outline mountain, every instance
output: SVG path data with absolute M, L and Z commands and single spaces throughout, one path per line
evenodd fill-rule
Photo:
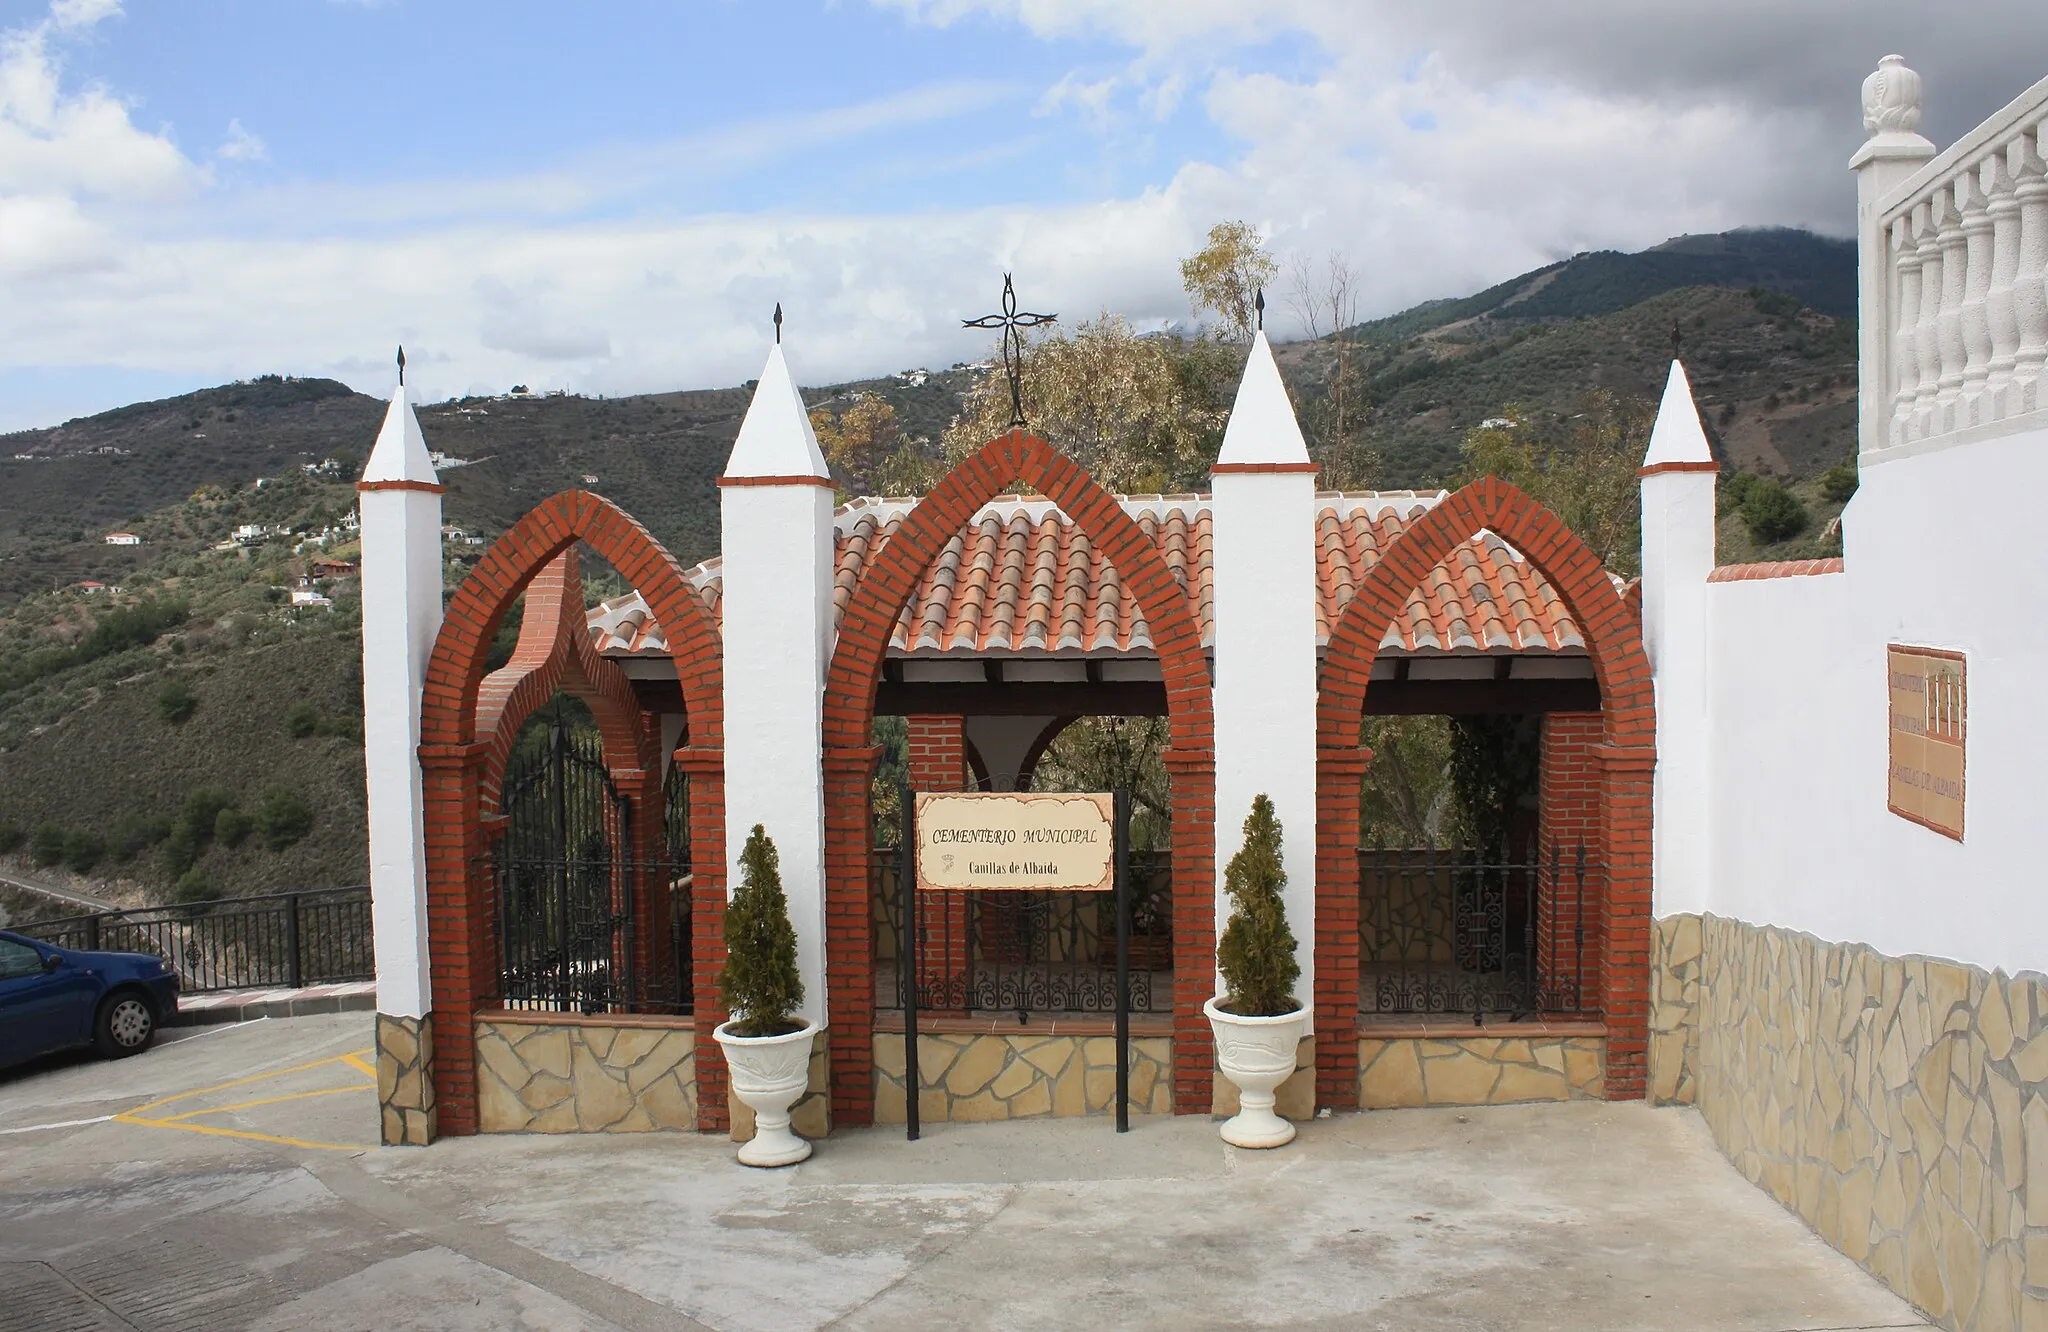
M 40 824 L 70 835 L 87 885 L 134 902 L 168 892 L 164 836 L 195 794 L 216 787 L 252 813 L 267 788 L 290 787 L 313 811 L 311 831 L 290 846 L 201 844 L 195 865 L 212 885 L 234 894 L 362 881 L 362 754 L 348 723 L 359 712 L 358 607 L 352 578 L 324 583 L 334 609 L 294 610 L 289 592 L 310 569 L 292 534 L 228 541 L 240 526 L 294 534 L 334 527 L 354 504 L 353 484 L 386 406 L 331 380 L 265 377 L 0 437 L 0 856 L 24 856 Z M 1430 302 L 1317 341 L 1281 345 L 1276 355 L 1313 438 L 1340 358 L 1349 363 L 1380 488 L 1440 486 L 1457 472 L 1467 430 L 1513 406 L 1532 422 L 1566 426 L 1593 387 L 1654 401 L 1665 380 L 1675 328 L 1712 444 L 1726 463 L 1786 480 L 1815 513 L 1808 534 L 1757 548 L 1732 516 L 1723 522 L 1723 560 L 1815 554 L 1817 532 L 1841 507 L 1820 497 L 1817 476 L 1854 456 L 1854 253 L 1850 244 L 1797 232 L 1746 231 L 1678 238 L 1640 254 L 1581 254 L 1462 299 Z M 611 399 L 510 394 L 420 406 L 428 446 L 444 455 L 447 521 L 487 540 L 549 493 L 588 486 L 624 505 L 687 564 L 718 550 L 717 476 L 746 408 L 752 385 Z M 805 390 L 813 406 L 871 391 L 890 401 L 909 436 L 938 440 L 983 368 L 964 365 Z M 466 542 L 450 545 L 451 580 L 482 552 Z M 342 532 L 323 553 L 345 561 L 355 550 Z M 122 596 L 78 591 L 84 581 L 127 587 Z M 110 604 L 158 607 L 116 622 Z M 593 568 L 592 591 L 609 596 L 608 571 Z M 135 534 L 139 545 L 106 545 L 112 530 Z

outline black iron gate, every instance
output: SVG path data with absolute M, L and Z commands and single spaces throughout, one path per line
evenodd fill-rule
M 920 1008 L 1012 1010 L 1026 1023 L 1034 1011 L 1113 1011 L 1116 1051 L 1116 1131 L 1129 1129 L 1129 1020 L 1133 1007 L 1151 1008 L 1151 975 L 1134 976 L 1132 969 L 1132 870 L 1129 846 L 1129 792 L 1114 793 L 1114 885 L 1111 894 L 999 890 L 922 894 L 917 890 L 915 794 L 906 786 L 902 791 L 895 908 L 898 1001 L 904 1014 L 907 1137 L 919 1138 L 918 1016 Z M 964 920 L 950 920 L 935 931 L 928 927 L 927 896 L 968 899 Z M 1099 903 L 1107 895 L 1107 927 L 1090 936 L 1081 926 L 1079 905 L 1062 899 L 1091 898 Z
M 687 797 L 665 792 L 666 837 L 636 857 L 634 807 L 613 782 L 597 733 L 573 729 L 557 715 L 536 742 L 515 752 L 502 783 L 500 808 L 507 820 L 494 857 L 497 885 L 500 997 L 506 1008 L 575 1012 L 688 1012 Z M 677 927 L 670 907 L 671 887 L 679 882 L 684 890 L 683 926 Z M 680 850 L 673 826 L 679 806 L 684 814 Z

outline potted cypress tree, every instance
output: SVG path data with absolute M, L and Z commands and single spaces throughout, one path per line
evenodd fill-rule
M 738 1160 L 747 1165 L 767 1167 L 795 1164 L 811 1155 L 812 1143 L 790 1131 L 790 1107 L 805 1093 L 816 1025 L 795 1015 L 804 993 L 797 962 L 796 940 L 780 878 L 777 850 L 759 823 L 752 830 L 741 856 L 741 882 L 728 907 L 723 928 L 727 954 L 718 982 L 730 1019 L 714 1029 L 729 1068 L 731 1090 L 755 1115 L 756 1135 L 738 1149 Z
M 1243 827 L 1243 845 L 1226 867 L 1225 885 L 1233 906 L 1216 954 L 1226 993 L 1204 1003 L 1216 1042 L 1218 1067 L 1239 1090 L 1240 1111 L 1221 1126 L 1221 1137 L 1232 1145 L 1249 1148 L 1277 1147 L 1294 1139 L 1295 1126 L 1274 1112 L 1276 1089 L 1295 1069 L 1308 1011 L 1292 992 L 1301 972 L 1281 893 L 1286 881 L 1281 858 L 1281 829 L 1268 795 L 1259 794 Z

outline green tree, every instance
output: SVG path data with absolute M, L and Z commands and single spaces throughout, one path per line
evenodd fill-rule
M 296 792 L 281 784 L 272 784 L 263 791 L 254 820 L 255 829 L 260 833 L 266 846 L 273 851 L 285 849 L 302 839 L 312 827 L 314 816 L 310 805 Z
M 1637 475 L 1656 413 L 1648 400 L 1620 396 L 1603 389 L 1588 390 L 1577 413 L 1558 428 L 1546 429 L 1511 406 L 1505 413 L 1506 426 L 1478 427 L 1469 432 L 1463 447 L 1465 462 L 1459 483 L 1494 474 L 1518 487 L 1556 514 L 1609 570 L 1626 578 L 1640 571 L 1640 484 Z
M 157 709 L 162 720 L 172 725 L 181 725 L 196 712 L 199 700 L 189 684 L 181 678 L 173 677 L 160 687 L 157 698 Z
M 1748 490 L 1742 502 L 1741 513 L 1752 539 L 1759 543 L 1773 543 L 1794 537 L 1808 525 L 1809 515 L 1803 503 L 1790 491 L 1771 478 L 1759 478 Z
M 1821 490 L 1825 498 L 1834 503 L 1846 503 L 1858 489 L 1859 479 L 1857 469 L 1852 465 L 1838 465 L 1827 470 L 1821 477 Z
M 222 809 L 214 820 L 213 839 L 221 845 L 232 849 L 240 846 L 252 829 L 253 821 L 249 816 L 236 809 Z
M 202 871 L 195 867 L 184 871 L 177 879 L 174 896 L 178 902 L 188 904 L 200 904 L 218 900 L 221 895 L 220 889 L 212 883 Z
M 106 847 L 104 840 L 98 835 L 88 830 L 75 830 L 66 836 L 64 851 L 64 861 L 71 870 L 80 874 L 89 873 L 99 862 L 105 853 Z
M 285 728 L 289 737 L 296 739 L 308 738 L 317 734 L 321 731 L 321 718 L 317 707 L 309 700 L 299 700 L 289 707 L 285 715 Z
M 889 402 L 874 393 L 857 393 L 852 403 L 836 414 L 823 405 L 808 414 L 822 450 L 833 473 L 854 493 L 875 493 L 887 469 L 906 443 L 895 410 Z
M 1453 803 L 1450 780 L 1451 718 L 1433 715 L 1365 717 L 1361 730 L 1361 743 L 1373 753 L 1361 786 L 1360 844 L 1381 847 L 1421 847 L 1442 845 Z
M 1182 282 L 1195 312 L 1215 311 L 1235 338 L 1250 340 L 1256 319 L 1255 302 L 1258 293 L 1276 278 L 1280 270 L 1252 224 L 1241 220 L 1219 222 L 1209 230 L 1203 249 L 1181 262 Z
M 1227 992 L 1219 1007 L 1238 1016 L 1274 1016 L 1292 1012 L 1300 1006 L 1292 991 L 1300 975 L 1295 938 L 1287 922 L 1282 894 L 1286 879 L 1281 857 L 1282 833 L 1269 796 L 1258 794 L 1243 828 L 1244 843 L 1226 867 L 1226 888 L 1233 907 L 1217 949 L 1218 964 Z
M 55 865 L 63 860 L 68 839 L 66 831 L 61 825 L 53 821 L 44 821 L 36 827 L 31 843 L 31 859 L 35 865 L 46 867 Z
M 733 1031 L 744 1038 L 777 1035 L 801 1029 L 793 1015 L 803 1000 L 804 988 L 797 964 L 797 942 L 780 877 L 778 852 L 761 824 L 754 825 L 741 856 L 741 882 L 729 904 L 723 925 L 727 957 L 718 979 L 726 1009 L 734 1015 Z
M 1234 382 L 1241 368 L 1241 353 L 1206 338 L 1190 342 L 1140 336 L 1123 317 L 1107 312 L 1069 332 L 1056 332 L 1025 347 L 1021 397 L 1031 429 L 1080 463 L 1106 488 L 1132 493 L 1158 492 L 1203 485 L 1220 443 Z M 994 365 L 966 394 L 962 413 L 944 435 L 947 460 L 958 463 L 1010 427 L 1011 405 L 1007 377 Z

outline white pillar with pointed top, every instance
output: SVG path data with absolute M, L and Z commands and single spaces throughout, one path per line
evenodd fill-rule
M 1216 821 L 1216 909 L 1219 934 L 1228 918 L 1229 904 L 1223 888 L 1227 863 L 1242 844 L 1242 826 L 1258 794 L 1270 796 L 1282 829 L 1286 908 L 1302 969 L 1296 995 L 1313 1008 L 1315 916 L 1317 653 L 1315 535 L 1316 465 L 1312 461 L 1263 329 L 1256 332 L 1212 477 L 1213 630 Z
M 1681 363 L 1674 359 L 1640 473 L 1641 499 L 1643 635 L 1654 682 L 1656 714 L 1656 761 L 1653 790 L 1653 915 L 1704 912 L 1710 883 L 1707 836 L 1710 742 L 1707 678 L 1707 580 L 1715 565 L 1715 518 L 1718 471 Z
M 378 1012 L 398 1017 L 421 1019 L 431 1010 L 422 782 L 419 758 L 421 701 L 426 668 L 442 622 L 442 491 L 402 380 L 402 376 L 357 488 L 360 519 L 364 722 L 368 835 Z
M 722 618 L 728 883 L 735 890 L 740 882 L 740 854 L 754 825 L 761 824 L 776 844 L 784 888 L 798 941 L 798 962 L 806 994 L 800 1013 L 823 1026 L 827 1019 L 825 960 L 825 871 L 822 772 L 822 700 L 832 638 L 833 488 L 819 445 L 780 345 L 779 330 L 720 482 L 722 523 Z

